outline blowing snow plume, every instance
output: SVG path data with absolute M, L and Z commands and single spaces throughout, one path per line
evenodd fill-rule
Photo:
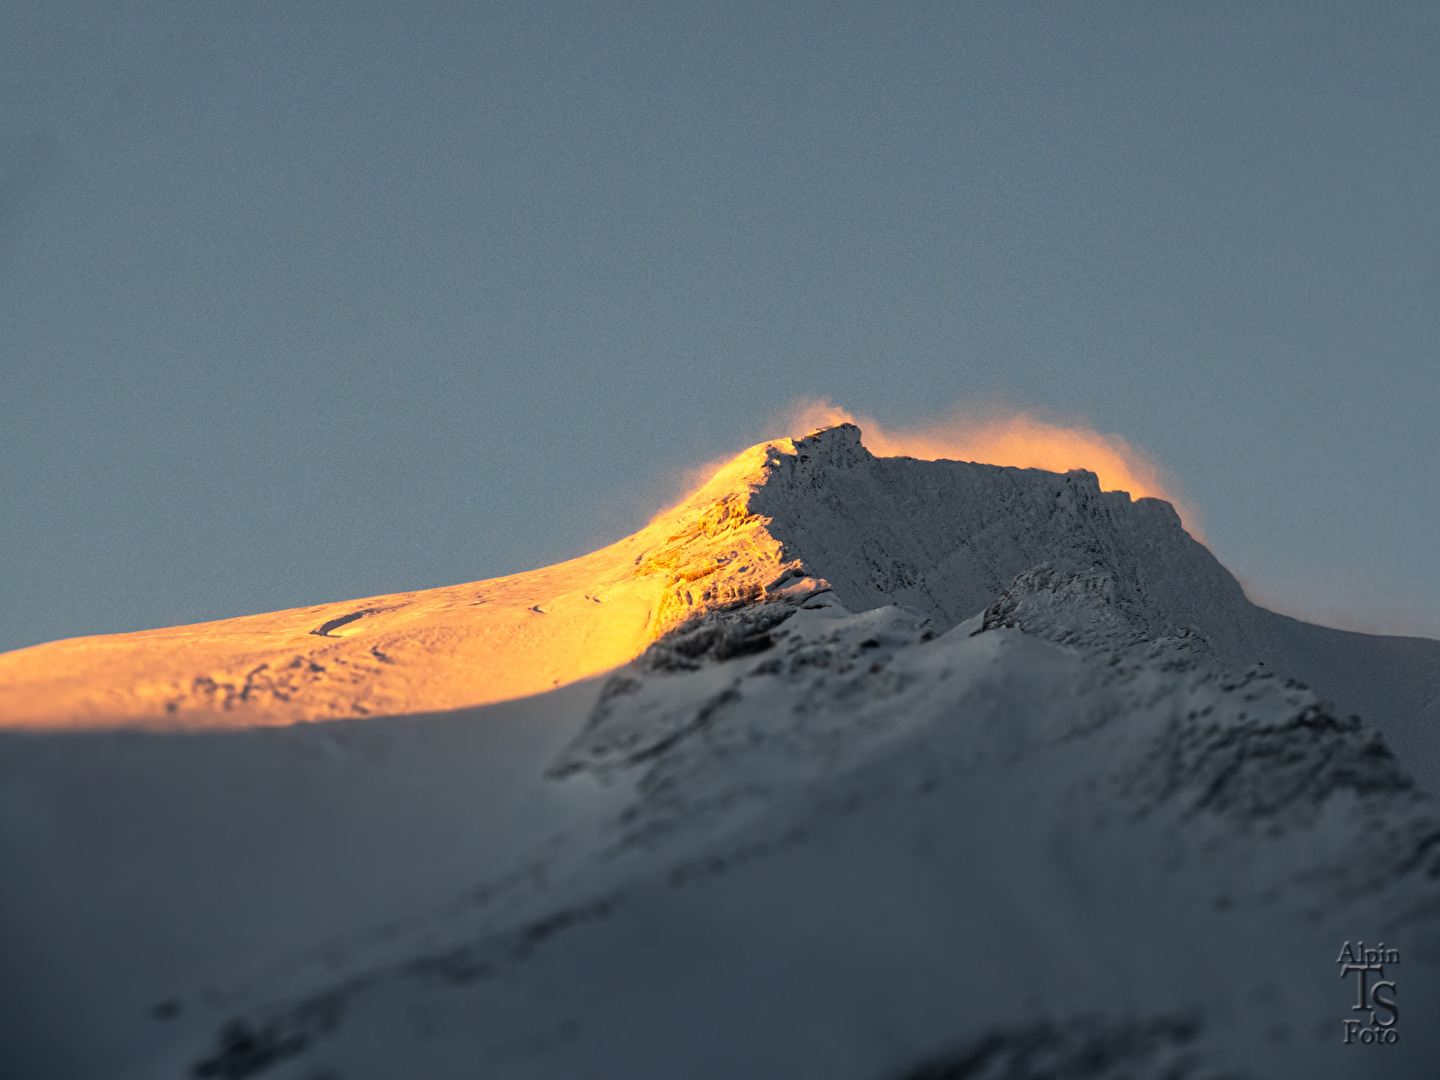
M 1001 406 L 959 402 L 938 418 L 899 428 L 885 428 L 872 418 L 855 415 L 824 398 L 797 400 L 780 413 L 778 428 L 789 431 L 804 431 L 852 421 L 863 430 L 865 447 L 879 457 L 904 456 L 925 460 L 945 459 L 1060 472 L 1083 468 L 1097 474 L 1102 490 L 1122 490 L 1134 498 L 1155 497 L 1173 503 L 1190 533 L 1203 541 L 1195 508 L 1175 494 L 1176 486 L 1157 463 L 1117 434 L 1103 434 L 1085 424 L 1058 424 L 1029 412 L 1011 410 Z

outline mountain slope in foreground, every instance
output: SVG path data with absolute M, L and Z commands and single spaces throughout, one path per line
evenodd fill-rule
M 1440 816 L 1435 805 L 1440 643 L 1327 631 L 1257 609 L 1165 503 L 1100 492 L 1093 475 L 871 457 L 848 425 L 747 450 L 685 504 L 632 538 L 578 561 L 495 582 L 153 633 L 55 643 L 0 658 L 4 712 L 20 730 L 0 737 L 0 1073 L 31 1076 L 238 1077 L 1005 1077 L 1434 1076 L 1440 1057 Z M 1401 1010 L 1393 1045 L 1342 1044 L 1357 980 L 1337 978 L 1336 954 L 1361 939 L 1400 951 L 1386 972 Z

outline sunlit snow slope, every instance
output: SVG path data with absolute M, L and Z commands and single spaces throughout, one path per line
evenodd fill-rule
M 760 518 L 745 509 L 751 489 L 765 482 L 771 456 L 796 452 L 789 439 L 752 448 L 739 456 L 694 495 L 635 535 L 579 559 L 509 577 L 152 631 L 64 640 L 0 655 L 0 725 L 45 729 L 119 726 L 234 727 L 428 711 L 489 703 L 541 692 L 616 667 L 690 614 L 736 601 L 813 590 Z

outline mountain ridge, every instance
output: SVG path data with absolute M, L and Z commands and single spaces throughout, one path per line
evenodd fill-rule
M 1073 620 L 1103 620 L 1111 642 L 1176 638 L 1224 668 L 1260 664 L 1311 683 L 1344 714 L 1358 713 L 1377 725 L 1427 786 L 1440 786 L 1440 760 L 1422 746 L 1424 730 L 1440 723 L 1440 641 L 1357 634 L 1315 626 L 1258 608 L 1209 550 L 1189 536 L 1169 502 L 1101 491 L 1095 474 L 871 455 L 857 426 L 847 423 L 750 447 L 717 470 L 697 491 L 633 535 L 578 559 L 503 578 L 167 629 L 62 641 L 0 655 L 0 716 L 5 726 L 30 728 L 128 726 L 196 728 L 274 724 L 470 707 L 541 692 L 624 665 L 666 634 L 708 612 L 771 602 L 794 604 L 829 589 L 852 611 L 899 603 L 927 615 L 939 633 L 972 616 L 1077 644 L 1088 635 Z M 1102 602 L 1070 602 L 1089 590 Z
M 1395 1076 L 1433 1076 L 1440 1032 L 1422 1022 L 1440 1000 L 1440 813 L 1430 792 L 1439 739 L 1428 715 L 1439 643 L 1332 632 L 1259 610 L 1165 504 L 1102 491 L 1092 475 L 871 456 L 852 427 L 754 446 L 642 533 L 570 564 L 397 603 L 304 610 L 289 629 L 307 647 L 394 650 L 381 676 L 404 670 L 403 644 L 463 686 L 436 628 L 482 611 L 532 630 L 507 640 L 518 658 L 583 644 L 605 611 L 624 613 L 605 667 L 562 688 L 484 706 L 222 730 L 0 732 L 0 927 L 14 928 L 0 975 L 0 1062 L 27 1077 L 239 1078 L 548 1076 L 981 1077 L 1355 1077 L 1373 1074 L 1373 1054 L 1339 1041 L 1354 995 L 1328 965 L 1346 936 L 1403 947 L 1401 1045 L 1384 1049 Z

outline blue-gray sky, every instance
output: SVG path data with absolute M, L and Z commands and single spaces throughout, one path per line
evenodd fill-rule
M 999 399 L 1119 433 L 1160 459 L 1202 511 L 1211 548 L 1256 591 L 1282 609 L 1393 630 L 1440 628 L 1440 6 L 1433 4 L 645 4 L 7 3 L 0 17 L 0 648 L 471 580 L 541 566 L 624 535 L 672 492 L 674 473 L 771 434 L 765 420 L 792 397 L 821 395 L 888 424 L 914 423 L 961 399 Z

